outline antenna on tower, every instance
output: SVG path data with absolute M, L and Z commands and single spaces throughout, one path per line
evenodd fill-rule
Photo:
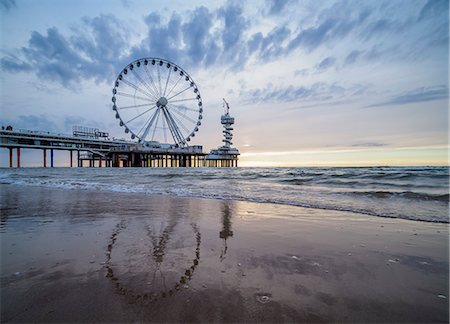
M 225 114 L 229 114 L 229 105 L 227 101 L 223 98 L 224 104 L 223 102 L 223 106 L 225 109 Z

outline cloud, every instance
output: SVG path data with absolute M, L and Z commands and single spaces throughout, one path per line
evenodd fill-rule
M 83 18 L 83 29 L 74 30 L 75 34 L 67 39 L 56 27 L 48 28 L 45 35 L 36 31 L 32 32 L 27 46 L 20 49 L 18 55 L 9 55 L 2 58 L 0 62 L 3 70 L 10 72 L 34 72 L 39 78 L 54 81 L 66 87 L 77 86 L 85 78 L 98 81 L 109 80 L 113 77 L 116 70 L 115 65 L 121 64 L 121 54 L 127 46 L 126 35 L 120 22 L 113 16 L 102 15 L 94 18 Z
M 136 58 L 149 56 L 149 52 L 153 57 L 163 57 L 175 62 L 180 62 L 179 65 L 186 61 L 188 57 L 186 54 L 181 62 L 177 59 L 181 58 L 180 49 L 182 46 L 182 33 L 181 26 L 182 22 L 180 17 L 176 14 L 172 14 L 167 24 L 162 23 L 162 17 L 157 13 L 151 13 L 144 18 L 144 19 L 148 29 L 146 37 L 142 41 L 142 42 L 132 48 L 131 53 L 131 57 Z
M 448 17 L 449 9 L 449 1 L 447 0 L 428 0 L 426 4 L 424 5 L 419 14 L 418 19 L 420 21 L 425 19 L 434 18 L 437 16 L 439 16 L 443 15 Z
M 307 52 L 311 52 L 326 44 L 328 48 L 331 44 L 343 39 L 353 32 L 358 31 L 366 21 L 370 15 L 370 10 L 362 5 L 355 9 L 355 6 L 340 2 L 336 3 L 319 11 L 317 18 L 314 24 L 306 28 L 300 25 L 300 30 L 294 38 L 290 42 L 286 49 L 288 53 L 299 48 Z
M 397 32 L 401 30 L 402 26 L 398 23 L 395 23 L 387 19 L 383 18 L 374 21 L 370 23 L 361 31 L 360 35 L 363 39 L 367 41 L 371 38 L 379 36 L 383 34 L 391 31 L 396 30 Z
M 388 146 L 388 144 L 375 142 L 368 142 L 364 143 L 357 143 L 350 145 L 353 147 L 381 147 Z
M 328 38 L 330 38 L 332 33 L 333 28 L 335 27 L 337 22 L 334 20 L 328 19 L 318 26 L 316 27 L 311 27 L 302 31 L 292 40 L 290 42 L 288 46 L 288 50 L 291 51 L 301 46 L 311 51 L 315 49 Z
M 290 36 L 291 32 L 287 27 L 283 26 L 284 27 L 276 27 L 269 32 L 266 37 L 262 37 L 260 40 L 259 57 L 264 61 L 270 61 L 280 56 L 283 52 L 283 48 L 281 44 Z
M 322 71 L 326 70 L 334 65 L 336 61 L 336 58 L 331 56 L 324 58 L 317 66 L 316 65 L 317 70 Z
M 39 77 L 45 79 L 56 80 L 65 86 L 72 80 L 79 81 L 80 77 L 83 73 L 84 60 L 77 53 L 66 38 L 60 34 L 57 28 L 54 27 L 47 30 L 47 35 L 42 35 L 37 32 L 33 32 L 29 41 L 29 46 L 21 50 L 24 55 L 26 60 L 33 68 Z
M 132 45 L 130 41 L 132 33 L 127 24 L 112 15 L 100 15 L 96 17 L 84 17 L 78 27 L 72 28 L 71 36 L 64 36 L 57 27 L 48 28 L 46 33 L 32 32 L 27 46 L 14 50 L 0 59 L 2 70 L 9 72 L 32 72 L 41 78 L 59 83 L 66 87 L 78 86 L 84 79 L 92 79 L 98 82 L 111 82 L 118 70 L 137 57 L 152 56 L 163 57 L 178 63 L 188 69 L 220 63 L 229 68 L 236 69 L 242 68 L 248 59 L 247 44 L 243 37 L 245 31 L 250 23 L 244 16 L 241 6 L 228 5 L 212 11 L 203 6 L 196 8 L 183 18 L 174 12 L 168 21 L 164 21 L 164 17 L 157 13 L 149 13 L 144 19 L 148 29 L 146 37 L 139 43 Z M 265 56 L 277 49 L 271 46 L 273 34 L 270 34 L 264 44 Z M 273 32 L 278 37 L 288 32 L 282 28 Z M 213 21 L 223 21 L 222 26 L 213 30 Z
M 14 120 L 10 120 L 2 122 L 3 123 L 12 125 L 16 129 L 32 129 L 47 130 L 51 130 L 57 132 L 62 132 L 61 128 L 53 121 L 51 117 L 46 114 L 42 114 L 38 115 L 20 115 L 16 118 Z
M 270 83 L 265 87 L 241 91 L 240 96 L 244 99 L 244 103 L 258 103 L 262 102 L 266 103 L 275 102 L 279 103 L 296 101 L 301 102 L 327 102 L 336 101 L 344 98 L 347 100 L 353 96 L 362 94 L 369 88 L 365 85 L 359 84 L 345 87 L 337 83 L 317 82 L 308 86 L 296 86 L 290 85 L 285 87 L 279 86 L 275 86 Z
M 202 62 L 211 46 L 212 41 L 210 34 L 210 29 L 213 23 L 213 14 L 205 7 L 199 7 L 194 10 L 189 21 L 182 26 L 183 39 L 186 46 L 186 51 L 191 62 Z M 213 63 L 218 58 L 210 55 L 209 59 L 209 63 Z M 167 35 L 176 35 L 176 30 L 175 28 Z M 175 36 L 174 40 L 176 40 Z
M 105 15 L 101 15 L 93 18 L 86 17 L 82 18 L 82 24 L 86 27 L 84 30 L 80 30 L 76 35 L 72 37 L 71 41 L 75 47 L 82 51 L 85 55 L 91 59 L 95 58 L 97 61 L 104 60 L 110 62 L 116 60 L 119 55 L 127 49 L 130 33 L 122 22 L 113 15 Z
M 302 69 L 296 70 L 294 71 L 294 75 L 296 76 L 300 75 L 301 76 L 308 76 L 311 72 L 311 70 L 309 69 L 304 68 Z
M 352 50 L 346 57 L 344 63 L 344 65 L 350 65 L 356 63 L 356 62 L 360 57 L 362 53 L 363 55 L 363 51 L 356 50 Z
M 266 0 L 266 2 L 268 10 L 268 14 L 271 15 L 277 15 L 281 13 L 289 2 L 291 1 L 289 0 Z
M 320 74 L 325 72 L 330 68 L 335 65 L 336 61 L 336 58 L 332 56 L 328 56 L 321 61 L 312 68 L 309 69 L 305 68 L 297 70 L 294 71 L 294 75 L 297 76 L 299 75 L 305 77 L 303 76 L 315 75 Z
M 224 19 L 224 31 L 222 34 L 222 41 L 225 52 L 226 51 L 234 48 L 241 39 L 244 31 L 249 26 L 249 22 L 245 18 L 243 15 L 242 9 L 241 7 L 232 5 L 232 6 L 223 7 L 219 9 L 218 15 Z
M 28 63 L 22 60 L 21 59 L 14 55 L 10 54 L 9 56 L 4 57 L 0 59 L 0 64 L 3 70 L 11 72 L 28 72 L 33 70 L 33 67 Z
M 241 7 L 234 5 L 228 5 L 218 9 L 217 17 L 223 21 L 223 27 L 219 32 L 221 35 L 222 45 L 221 43 L 222 53 L 219 63 L 226 64 L 233 70 L 239 70 L 243 68 L 249 56 L 248 56 L 246 44 L 246 39 L 244 39 L 244 34 L 250 26 L 250 21 L 245 16 Z
M 3 10 L 8 11 L 14 7 L 16 7 L 16 1 L 14 0 L 0 0 L 0 6 Z
M 352 47 L 348 56 L 340 57 L 336 55 L 326 57 L 317 65 L 298 70 L 296 74 L 309 75 L 325 71 L 340 61 L 344 62 L 342 68 L 360 61 L 406 60 L 425 59 L 436 48 L 427 44 L 448 44 L 448 16 L 445 20 L 440 12 L 449 6 L 442 1 L 431 1 L 407 14 L 386 14 L 391 6 L 362 3 L 359 7 L 343 2 L 318 6 L 308 19 L 299 14 L 299 20 L 289 21 L 279 13 L 288 9 L 290 0 L 268 2 L 266 8 L 272 16 L 265 18 L 276 22 L 276 27 L 266 31 L 254 16 L 250 16 L 238 2 L 228 3 L 215 9 L 199 6 L 185 13 L 173 12 L 169 17 L 153 11 L 142 18 L 146 27 L 142 39 L 138 40 L 133 28 L 113 15 L 103 15 L 82 18 L 78 26 L 72 29 L 69 36 L 56 27 L 47 28 L 46 32 L 33 31 L 25 46 L 7 51 L 0 59 L 2 71 L 14 73 L 19 72 L 36 74 L 40 78 L 56 82 L 68 87 L 79 86 L 84 79 L 91 79 L 97 82 L 110 82 L 115 78 L 117 71 L 136 58 L 147 56 L 158 56 L 171 60 L 191 71 L 212 66 L 220 66 L 222 70 L 241 71 L 250 61 L 265 64 L 292 54 L 308 54 L 320 48 L 330 53 L 345 37 L 352 37 Z M 375 35 L 391 34 L 390 41 L 374 43 Z M 440 14 L 435 25 L 428 21 Z M 410 31 L 412 23 L 416 24 L 415 31 Z M 291 6 L 297 10 L 300 6 Z
M 365 107 L 375 107 L 397 105 L 402 105 L 414 103 L 424 102 L 437 100 L 444 99 L 448 99 L 449 92 L 447 86 L 443 85 L 431 87 L 423 87 L 415 89 L 405 92 L 386 101 L 369 105 Z

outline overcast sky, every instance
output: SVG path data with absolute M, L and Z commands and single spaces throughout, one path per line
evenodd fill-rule
M 241 165 L 388 165 L 447 164 L 448 136 L 448 111 L 449 11 L 448 0 L 414 1 L 410 0 L 368 1 L 209 1 L 65 0 L 0 0 L 1 20 L 1 124 L 11 124 L 15 127 L 69 133 L 73 125 L 93 126 L 109 132 L 114 136 L 128 138 L 117 122 L 111 109 L 111 92 L 117 75 L 129 62 L 142 57 L 162 57 L 176 63 L 188 72 L 199 87 L 204 105 L 204 120 L 193 144 L 202 144 L 207 150 L 221 145 L 221 131 L 222 97 L 226 98 L 236 119 L 234 144 L 242 152 Z

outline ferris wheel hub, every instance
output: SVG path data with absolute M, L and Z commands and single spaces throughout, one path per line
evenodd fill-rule
M 160 97 L 156 104 L 159 107 L 165 107 L 168 103 L 167 97 L 166 99 L 163 95 L 163 97 Z

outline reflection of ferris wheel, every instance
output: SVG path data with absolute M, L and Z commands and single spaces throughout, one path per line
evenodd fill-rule
M 140 143 L 154 141 L 166 143 L 172 142 L 177 146 L 184 147 L 194 135 L 201 123 L 203 109 L 200 93 L 197 86 L 189 75 L 177 65 L 169 61 L 159 58 L 142 58 L 131 63 L 122 70 L 116 80 L 113 92 L 113 109 L 116 113 L 116 118 L 120 120 L 120 125 L 125 127 L 125 133 L 131 133 L 131 139 L 138 138 Z

